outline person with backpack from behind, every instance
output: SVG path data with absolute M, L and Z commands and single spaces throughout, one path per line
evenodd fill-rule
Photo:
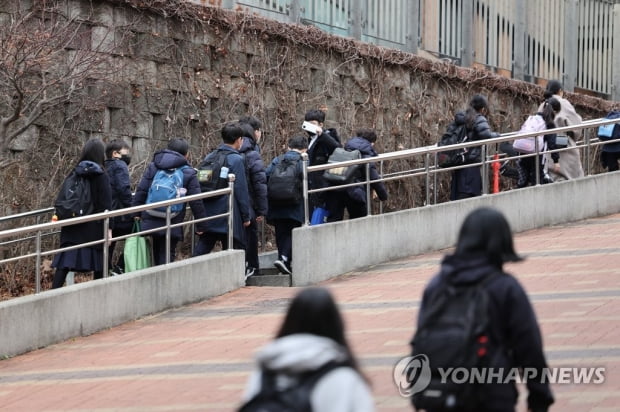
M 79 180 L 76 187 L 82 187 L 80 196 L 83 203 L 80 207 L 84 215 L 103 212 L 111 209 L 112 201 L 110 182 L 108 176 L 103 167 L 105 158 L 105 145 L 100 139 L 90 139 L 84 145 L 79 162 L 72 172 L 65 180 L 63 187 L 72 179 Z M 52 283 L 52 288 L 58 288 L 63 286 L 69 271 L 84 272 L 93 272 L 95 280 L 103 277 L 103 243 L 63 252 L 55 255 L 51 266 L 56 268 Z M 60 247 L 62 248 L 103 239 L 104 221 L 100 220 L 61 227 L 60 236 Z M 63 188 L 55 204 L 60 204 L 63 196 Z M 114 222 L 110 222 L 110 229 L 112 229 Z M 61 214 L 60 219 L 65 218 Z
M 523 157 L 518 160 L 518 167 L 519 177 L 517 183 L 517 187 L 522 188 L 527 186 L 536 184 L 536 167 L 539 167 L 539 177 L 541 184 L 554 182 L 547 172 L 546 164 L 546 159 L 544 155 L 535 155 L 533 156 Z M 542 110 L 535 115 L 528 118 L 525 122 L 537 122 L 544 123 L 544 130 L 555 128 L 554 118 L 561 108 L 559 101 L 554 98 L 550 98 L 543 103 Z M 552 150 L 556 149 L 556 133 L 551 133 L 543 135 L 543 147 L 539 147 L 539 151 Z M 559 164 L 560 155 L 557 151 L 549 154 L 554 164 L 552 170 L 557 174 L 560 170 L 560 162 Z M 528 127 L 524 124 L 521 130 Z
M 264 347 L 256 354 L 257 368 L 249 378 L 243 398 L 244 404 L 238 411 L 242 412 L 265 411 L 288 411 L 341 412 L 345 411 L 366 412 L 375 411 L 374 402 L 366 379 L 360 371 L 355 358 L 345 337 L 344 322 L 337 306 L 328 290 L 324 288 L 313 287 L 304 289 L 295 296 L 291 303 L 275 340 Z
M 303 168 L 301 155 L 307 151 L 307 139 L 303 136 L 297 136 L 290 139 L 288 143 L 288 151 L 284 154 L 273 159 L 266 171 L 268 180 L 267 184 L 269 204 L 267 218 L 267 222 L 275 227 L 275 236 L 278 253 L 278 258 L 273 265 L 283 274 L 292 274 L 292 232 L 294 228 L 299 227 L 304 223 L 304 208 L 302 188 L 303 182 Z
M 530 368 L 526 384 L 529 394 L 527 401 L 529 412 L 545 412 L 554 401 L 549 385 L 543 374 L 547 367 L 540 331 L 533 308 L 525 291 L 515 277 L 503 271 L 505 262 L 518 262 L 524 260 L 514 251 L 511 229 L 502 213 L 492 208 L 482 207 L 469 213 L 462 224 L 454 253 L 443 257 L 440 271 L 430 282 L 425 289 L 419 311 L 416 332 L 411 342 L 413 355 L 430 367 L 429 382 L 425 389 L 413 394 L 412 401 L 416 409 L 423 409 L 428 412 L 449 411 L 514 411 L 518 396 L 515 378 L 508 379 L 516 369 Z M 482 374 L 485 367 L 487 380 L 463 383 L 441 378 L 438 368 L 465 368 L 472 377 L 475 369 Z
M 330 156 L 336 148 L 342 147 L 337 131 L 333 128 L 325 129 L 324 126 L 326 114 L 321 110 L 316 109 L 308 111 L 305 115 L 302 127 L 310 136 L 307 153 L 308 153 L 309 166 L 321 165 L 327 163 Z M 316 207 L 325 207 L 330 215 L 333 209 L 337 209 L 337 202 L 331 195 L 332 191 L 314 193 L 310 195 L 309 203 L 310 215 Z M 308 185 L 309 189 L 317 189 L 329 186 L 329 184 L 323 177 L 324 171 L 313 172 L 308 175 Z
M 499 133 L 491 131 L 487 118 L 489 114 L 489 107 L 486 97 L 482 95 L 474 95 L 470 101 L 469 106 L 464 113 L 461 111 L 456 113 L 454 123 L 457 126 L 461 124 L 465 124 L 468 136 L 468 141 L 472 141 L 495 138 L 499 136 Z M 472 166 L 467 168 L 458 169 L 452 172 L 450 200 L 456 200 L 479 196 L 482 194 L 482 180 L 480 166 Z M 477 163 L 481 161 L 481 148 L 478 146 L 468 148 L 466 155 L 466 163 Z
M 246 242 L 245 230 L 251 223 L 251 207 L 244 159 L 239 153 L 246 131 L 240 122 L 233 122 L 225 125 L 221 130 L 222 143 L 217 149 L 206 156 L 199 168 L 199 175 L 206 166 L 213 167 L 207 172 L 215 177 L 220 184 L 207 186 L 201 183 L 203 192 L 228 186 L 228 174 L 235 174 L 234 189 L 233 226 L 233 245 L 228 245 L 228 218 L 224 217 L 208 221 L 209 225 L 207 231 L 199 236 L 193 255 L 197 256 L 210 253 L 219 240 L 224 250 L 231 246 L 235 249 L 245 250 Z M 229 212 L 229 197 L 224 195 L 204 199 L 204 206 L 208 217 Z
M 341 191 L 328 192 L 334 198 L 332 214 L 328 217 L 328 222 L 338 221 L 342 220 L 344 216 L 344 208 L 348 210 L 349 219 L 353 219 L 363 217 L 367 215 L 367 198 L 366 185 L 359 185 L 361 186 L 349 187 Z M 364 158 L 374 157 L 379 156 L 373 147 L 377 139 L 377 134 L 373 129 L 363 128 L 356 131 L 355 136 L 346 142 L 344 149 L 350 151 L 358 150 Z M 375 182 L 371 183 L 372 198 L 377 197 L 382 201 L 387 201 L 388 195 L 384 183 L 378 180 L 381 178 L 377 170 L 375 163 L 370 163 L 369 168 L 370 180 Z M 361 182 L 366 180 L 365 164 L 361 166 L 358 171 L 359 176 L 354 181 Z
M 159 201 L 166 200 L 166 192 L 159 194 L 162 190 L 171 191 L 170 200 L 178 197 L 194 195 L 201 193 L 195 169 L 189 166 L 187 158 L 189 151 L 189 143 L 184 138 L 174 138 L 169 141 L 166 149 L 159 150 L 153 155 L 153 160 L 147 167 L 138 185 L 133 199 L 132 206 L 137 206 Z M 170 250 L 166 251 L 166 231 L 162 230 L 151 234 L 154 265 L 161 265 L 166 263 L 166 256 L 169 251 L 169 262 L 174 262 L 176 255 L 176 246 L 183 238 L 183 227 L 175 227 L 170 229 Z M 166 210 L 155 210 L 144 211 L 135 217 L 142 220 L 141 230 L 147 230 L 158 228 L 164 228 L 166 224 Z M 187 207 L 187 203 L 180 203 L 177 208 L 170 207 L 171 219 L 171 224 L 181 223 L 184 219 Z M 201 200 L 196 200 L 189 203 L 194 219 L 200 219 L 206 217 L 204 206 Z M 203 221 L 196 224 L 195 232 L 199 235 L 207 230 L 207 222 Z
M 260 155 L 260 148 L 259 144 L 262 134 L 261 128 L 262 124 L 258 119 L 252 116 L 241 117 L 239 121 L 244 127 L 246 131 L 241 147 L 239 151 L 243 158 L 245 163 L 246 176 L 248 183 L 249 200 L 251 205 L 250 210 L 251 216 L 250 221 L 250 225 L 246 227 L 246 246 L 245 250 L 246 264 L 246 278 L 259 273 L 258 240 L 258 227 L 257 223 L 262 222 L 267 213 L 268 202 L 267 199 L 267 190 L 265 168 Z
M 110 181 L 112 196 L 112 205 L 111 210 L 117 210 L 130 207 L 132 202 L 132 194 L 128 166 L 131 160 L 130 153 L 131 149 L 128 143 L 121 139 L 117 139 L 108 143 L 105 148 L 106 159 L 105 162 L 105 168 Z M 133 225 L 133 218 L 129 215 L 124 215 L 113 218 L 114 222 L 114 228 L 112 232 L 113 237 L 123 236 L 131 233 Z M 124 261 L 122 251 L 115 265 L 113 262 L 113 255 L 117 241 L 110 242 L 108 259 L 111 272 L 115 274 L 120 274 L 124 273 Z

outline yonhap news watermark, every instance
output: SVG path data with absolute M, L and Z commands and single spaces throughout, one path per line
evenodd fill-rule
M 530 381 L 553 384 L 601 384 L 605 382 L 605 367 L 577 367 L 561 366 L 563 367 L 537 368 L 509 368 L 477 367 L 471 368 L 459 367 L 437 368 L 435 378 L 439 378 L 442 384 L 493 384 L 526 383 Z M 431 363 L 425 354 L 402 358 L 395 366 L 393 372 L 393 378 L 401 396 L 408 397 L 425 390 L 430 383 L 432 378 Z

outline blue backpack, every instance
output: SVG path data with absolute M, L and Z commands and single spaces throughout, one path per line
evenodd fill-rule
M 147 195 L 146 204 L 154 203 L 166 200 L 171 200 L 183 196 L 183 169 L 189 166 L 186 165 L 181 167 L 173 169 L 159 169 L 154 176 Z M 166 206 L 147 210 L 146 213 L 154 217 L 166 218 Z M 170 206 L 170 217 L 173 218 L 180 214 L 185 206 L 185 203 L 178 203 Z
M 599 139 L 604 141 L 608 140 L 612 140 L 620 138 L 620 128 L 616 122 L 615 124 L 611 124 L 603 126 L 599 126 L 597 136 L 598 134 Z M 604 119 L 620 119 L 620 112 L 616 111 L 611 111 Z

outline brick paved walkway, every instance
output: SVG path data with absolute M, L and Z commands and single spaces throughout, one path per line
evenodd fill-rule
M 296 293 L 296 288 L 245 288 L 208 301 L 133 322 L 88 337 L 80 338 L 0 362 L 0 411 L 232 411 L 236 407 L 252 364 L 252 352 L 271 339 L 280 323 L 288 299 Z M 551 366 L 605 366 L 606 383 L 598 385 L 555 384 L 553 388 L 557 401 L 552 411 L 620 411 L 620 214 L 516 235 L 517 251 L 530 257 L 525 262 L 508 266 L 508 270 L 518 277 L 530 295 L 543 330 L 546 352 Z M 432 253 L 383 264 L 324 283 L 333 291 L 344 313 L 352 345 L 372 383 L 379 412 L 410 410 L 406 401 L 399 397 L 391 377 L 393 364 L 402 356 L 406 355 L 423 286 L 437 269 L 442 253 Z M 518 411 L 525 411 L 522 397 Z

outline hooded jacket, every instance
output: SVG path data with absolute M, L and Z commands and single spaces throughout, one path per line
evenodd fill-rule
M 354 137 L 345 144 L 345 150 L 351 151 L 355 150 L 359 150 L 363 158 L 377 157 L 378 155 L 371 143 L 367 140 L 361 137 Z M 366 185 L 347 188 L 347 195 L 352 199 L 361 203 L 366 203 Z M 381 201 L 387 201 L 388 195 L 385 186 L 383 182 L 375 182 L 370 185 Z M 370 181 L 379 180 L 381 177 L 378 172 L 375 163 L 370 163 L 369 167 Z M 365 167 L 361 168 L 363 177 L 360 181 L 365 181 Z
M 542 338 L 535 314 L 527 296 L 519 282 L 510 274 L 502 273 L 485 284 L 490 299 L 489 308 L 491 350 L 489 358 L 493 360 L 491 367 L 507 370 L 514 367 L 521 368 L 527 367 L 541 370 L 547 366 L 542 346 Z M 484 256 L 469 256 L 465 258 L 454 255 L 449 255 L 443 259 L 440 272 L 431 281 L 424 292 L 418 316 L 418 322 L 424 314 L 430 299 L 437 289 L 443 277 L 447 277 L 457 284 L 475 283 L 491 272 L 496 272 L 500 270 Z M 514 410 L 518 393 L 514 383 L 481 385 L 482 396 L 489 410 Z M 548 406 L 553 403 L 554 399 L 548 384 L 543 384 L 530 379 L 527 383 L 528 393 L 528 408 L 535 411 L 547 410 Z
M 109 179 L 103 168 L 98 164 L 88 160 L 80 161 L 75 169 L 77 174 L 85 177 L 90 181 L 92 201 L 94 208 L 92 214 L 100 213 L 111 209 L 111 189 Z M 60 242 L 62 247 L 95 241 L 103 239 L 103 220 L 87 222 L 75 225 L 65 226 L 61 228 Z M 95 249 L 102 249 L 103 244 L 99 244 L 91 247 Z
M 116 210 L 130 207 L 132 202 L 132 193 L 130 183 L 128 166 L 123 160 L 116 158 L 111 159 L 106 159 L 104 164 L 110 181 L 112 197 L 112 210 Z M 132 225 L 132 221 L 131 216 L 126 215 L 114 218 L 115 226 L 116 228 L 120 228 L 121 226 L 130 228 Z
M 148 166 L 136 190 L 132 204 L 132 206 L 144 205 L 153 179 L 158 170 L 163 169 L 175 169 L 180 167 L 187 166 L 183 170 L 183 187 L 187 190 L 186 195 L 189 196 L 201 193 L 196 170 L 190 167 L 185 157 L 179 153 L 168 149 L 164 149 L 155 153 L 152 161 Z M 145 212 L 141 212 L 142 225 L 141 230 L 147 230 L 165 226 L 166 219 L 152 216 Z M 201 200 L 190 202 L 190 207 L 195 219 L 201 219 L 206 217 L 204 206 Z M 183 233 L 182 227 L 176 227 L 171 229 L 171 236 L 178 239 L 183 239 Z M 183 222 L 186 211 L 185 206 L 180 213 L 175 217 L 170 220 L 172 224 Z M 196 232 L 203 232 L 207 230 L 208 223 L 204 221 L 196 224 Z M 165 235 L 165 231 L 155 232 L 161 236 Z
M 292 387 L 297 381 L 296 376 L 302 373 L 316 370 L 329 362 L 336 361 L 345 361 L 348 356 L 345 349 L 331 339 L 309 334 L 294 334 L 277 339 L 260 350 L 256 356 L 258 367 L 250 376 L 243 398 L 244 402 L 249 400 L 260 391 L 261 383 L 261 376 L 260 369 L 265 368 L 277 372 L 276 385 L 282 388 Z M 314 412 L 374 412 L 374 404 L 370 390 L 360 375 L 353 369 L 349 367 L 339 367 L 329 372 L 318 381 L 311 392 L 310 401 Z
M 266 216 L 268 207 L 266 177 L 264 165 L 260 155 L 259 148 L 255 140 L 249 137 L 244 137 L 242 145 L 239 151 L 245 162 L 245 167 L 247 174 L 247 178 L 249 198 L 251 206 L 250 211 L 252 215 L 252 219 L 258 216 Z

